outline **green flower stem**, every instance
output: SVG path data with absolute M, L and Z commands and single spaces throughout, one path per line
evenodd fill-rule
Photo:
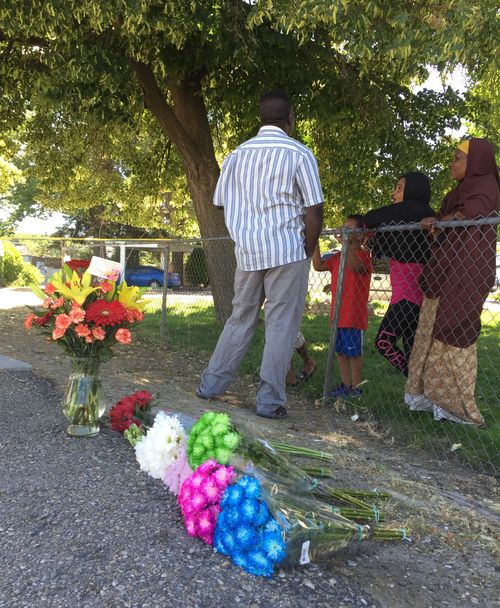
M 335 488 L 338 490 L 345 493 L 355 497 L 368 499 L 379 500 L 383 501 L 389 499 L 391 495 L 386 492 L 373 491 L 365 490 L 361 490 L 346 488 Z
M 317 489 L 312 492 L 320 496 L 325 496 L 331 497 L 356 506 L 366 512 L 370 512 L 372 510 L 371 506 L 358 498 L 336 488 L 333 488 L 323 483 L 319 483 Z
M 395 529 L 373 528 L 370 538 L 373 540 L 381 541 L 385 541 L 404 540 L 409 538 L 410 534 L 408 530 L 404 529 Z
M 366 511 L 361 509 L 357 509 L 340 507 L 338 511 L 340 515 L 354 521 L 359 522 L 381 521 L 385 518 L 381 512 L 378 518 L 372 510 Z
M 306 474 L 312 477 L 319 478 L 332 478 L 333 476 L 332 471 L 328 469 L 322 467 L 308 466 L 306 467 L 302 467 L 302 471 Z
M 269 441 L 269 444 L 276 450 L 281 453 L 285 453 L 298 456 L 313 458 L 330 461 L 334 461 L 334 456 L 333 454 L 310 448 L 301 447 L 276 441 Z

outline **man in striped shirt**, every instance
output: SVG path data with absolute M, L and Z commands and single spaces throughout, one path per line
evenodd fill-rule
M 233 311 L 224 328 L 207 368 L 203 371 L 197 396 L 207 399 L 224 392 L 231 382 L 249 346 L 258 322 L 260 308 L 265 299 L 265 343 L 260 372 L 261 382 L 256 397 L 256 414 L 264 417 L 280 419 L 287 416 L 285 380 L 303 312 L 307 290 L 310 261 L 322 227 L 323 213 L 323 196 L 315 157 L 309 149 L 291 137 L 295 122 L 292 106 L 286 96 L 279 91 L 271 91 L 260 98 L 259 111 L 262 126 L 256 136 L 242 144 L 225 159 L 214 196 L 214 205 L 224 208 L 226 225 L 234 242 L 237 265 L 234 288 Z

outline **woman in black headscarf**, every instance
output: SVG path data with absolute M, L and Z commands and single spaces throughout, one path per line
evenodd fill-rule
M 394 366 L 406 376 L 408 372 L 408 363 L 413 344 L 423 297 L 418 281 L 430 254 L 430 247 L 426 235 L 420 230 L 405 230 L 380 232 L 374 236 L 372 245 L 375 255 L 389 257 L 390 274 L 392 293 L 389 307 L 380 325 L 375 342 L 378 351 Z M 364 217 L 364 224 L 368 229 L 386 225 L 413 223 L 435 215 L 429 204 L 431 196 L 431 189 L 428 177 L 418 172 L 409 172 L 400 177 L 392 194 L 393 204 L 368 212 Z M 396 345 L 401 339 L 401 349 Z

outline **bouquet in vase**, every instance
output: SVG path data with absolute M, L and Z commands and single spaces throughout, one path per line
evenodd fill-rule
M 71 358 L 72 371 L 63 402 L 63 412 L 70 422 L 67 430 L 68 434 L 78 436 L 92 436 L 99 432 L 98 420 L 104 412 L 104 406 L 101 399 L 100 364 L 114 356 L 114 347 L 118 344 L 130 344 L 132 340 L 131 327 L 144 319 L 142 297 L 145 289 L 129 286 L 124 282 L 117 284 L 117 276 L 112 274 L 107 278 L 98 278 L 86 271 L 82 276 L 65 265 L 61 271 L 54 274 L 43 289 L 33 285 L 32 290 L 42 301 L 42 311 L 33 311 L 25 318 L 24 325 L 26 329 L 38 328 L 46 335 L 48 340 L 57 343 Z

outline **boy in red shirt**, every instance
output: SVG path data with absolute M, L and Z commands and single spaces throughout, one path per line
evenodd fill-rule
M 334 388 L 330 394 L 332 398 L 359 397 L 363 392 L 359 387 L 362 377 L 363 353 L 363 332 L 368 328 L 368 301 L 372 268 L 370 252 L 362 248 L 362 234 L 351 234 L 349 238 L 349 244 L 344 279 L 336 344 L 336 351 L 338 359 L 341 380 L 341 384 Z M 327 259 L 322 259 L 317 245 L 312 258 L 314 270 L 319 271 L 331 271 L 331 285 L 332 303 L 330 317 L 331 323 L 333 316 L 340 260 L 340 250 Z M 343 227 L 352 228 L 361 228 L 363 217 L 359 215 L 348 215 Z

